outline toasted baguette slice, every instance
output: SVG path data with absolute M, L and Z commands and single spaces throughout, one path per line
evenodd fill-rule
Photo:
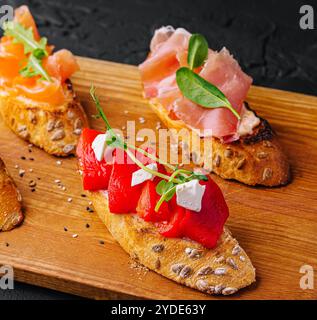
M 65 84 L 64 91 L 66 94 L 66 101 L 63 105 L 57 106 L 52 106 L 46 103 L 36 102 L 23 97 L 13 97 L 4 91 L 0 91 L 0 112 L 6 124 L 21 138 L 43 149 L 50 154 L 58 156 L 66 156 L 71 154 L 75 154 L 76 146 L 83 127 L 88 127 L 88 121 L 84 111 L 73 90 L 71 81 L 69 79 Z
M 237 141 L 230 143 L 221 143 L 220 140 L 214 137 L 204 138 L 199 138 L 197 134 L 193 133 L 197 138 L 187 142 L 193 152 L 199 155 L 205 142 L 204 139 L 208 139 L 212 144 L 212 165 L 204 163 L 196 159 L 198 165 L 203 166 L 225 179 L 233 179 L 249 185 L 277 186 L 287 184 L 290 180 L 290 168 L 288 160 L 277 140 L 276 136 L 268 122 L 262 118 L 259 126 L 254 130 L 253 134 L 242 137 Z M 151 99 L 149 102 L 153 110 L 167 127 L 179 130 L 183 128 L 187 128 L 186 124 L 181 120 L 172 120 L 169 116 L 168 111 L 155 99 Z M 251 110 L 247 104 L 245 105 Z M 193 154 L 191 158 L 195 158 Z
M 9 175 L 2 160 L 0 159 L 0 231 L 8 231 L 12 229 L 21 224 L 24 218 L 21 206 L 22 198 L 20 193 L 16 187 L 12 179 Z
M 109 212 L 107 196 L 102 192 L 90 192 L 90 197 L 97 213 L 112 235 L 129 255 L 141 264 L 154 271 L 176 282 L 209 294 L 218 294 L 229 295 L 234 293 L 238 290 L 249 285 L 255 281 L 255 270 L 250 260 L 244 251 L 239 245 L 236 239 L 234 239 L 228 229 L 225 228 L 218 245 L 215 249 L 211 250 L 204 247 L 196 242 L 178 238 L 167 238 L 160 235 L 152 224 L 144 221 L 136 215 L 132 214 L 113 214 Z

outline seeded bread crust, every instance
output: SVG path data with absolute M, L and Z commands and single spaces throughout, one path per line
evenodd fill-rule
M 200 138 L 194 133 L 198 138 L 193 140 L 191 146 L 193 151 L 191 155 L 193 160 L 195 154 L 200 154 L 199 150 L 203 150 L 204 140 L 207 139 L 212 143 L 212 153 L 210 158 L 211 162 L 207 165 L 198 159 L 196 164 L 205 167 L 225 179 L 233 179 L 249 185 L 277 186 L 287 184 L 290 180 L 290 168 L 288 160 L 281 147 L 274 132 L 266 120 L 261 119 L 261 123 L 254 131 L 253 135 L 248 135 L 232 143 L 221 143 L 219 139 L 213 137 L 207 138 Z M 179 130 L 187 127 L 183 121 L 179 120 L 172 120 L 169 116 L 168 111 L 155 99 L 151 99 L 149 102 L 153 110 L 167 127 Z M 189 145 L 190 141 L 184 141 Z
M 82 129 L 88 126 L 88 121 L 84 111 L 73 90 L 71 80 L 65 82 L 64 92 L 66 93 L 66 101 L 63 105 L 57 106 L 52 106 L 47 104 L 31 101 L 22 97 L 12 97 L 4 91 L 0 92 L 0 112 L 7 126 L 21 138 L 43 149 L 48 153 L 57 156 L 67 156 L 75 153 L 76 148 Z
M 8 231 L 12 229 L 21 224 L 24 218 L 21 206 L 22 198 L 20 193 L 16 187 L 12 179 L 9 175 L 3 162 L 0 157 L 0 231 Z
M 217 294 L 230 295 L 247 286 L 255 281 L 255 270 L 249 258 L 233 237 L 226 227 L 216 248 L 212 250 L 205 248 L 196 242 L 189 240 L 177 238 L 167 238 L 160 235 L 157 231 L 153 224 L 146 222 L 134 214 L 113 214 L 109 212 L 107 197 L 101 192 L 90 192 L 89 194 L 95 209 L 100 218 L 105 224 L 112 235 L 129 255 L 139 263 L 156 272 L 176 282 L 198 290 L 208 294 Z

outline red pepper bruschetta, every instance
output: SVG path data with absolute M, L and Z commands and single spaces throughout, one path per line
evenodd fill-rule
M 151 149 L 143 149 L 128 145 L 116 135 L 106 120 L 107 132 L 101 132 L 90 129 L 84 129 L 77 148 L 77 154 L 82 175 L 84 189 L 88 191 L 96 211 L 113 236 L 131 257 L 148 268 L 174 281 L 209 294 L 232 294 L 255 281 L 255 270 L 248 256 L 224 225 L 229 215 L 229 210 L 222 193 L 220 189 L 210 177 L 175 167 L 161 161 Z M 102 118 L 106 119 L 96 97 L 93 95 Z

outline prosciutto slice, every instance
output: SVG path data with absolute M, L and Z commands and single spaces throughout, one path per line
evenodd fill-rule
M 184 121 L 187 125 L 193 129 L 199 130 L 201 136 L 205 136 L 204 131 L 208 132 L 224 141 L 231 141 L 239 139 L 238 121 L 231 111 L 225 108 L 209 109 L 203 107 L 190 101 L 182 95 L 178 88 L 175 75 L 177 70 L 183 66 L 187 66 L 187 55 L 188 45 L 191 34 L 184 29 L 180 28 L 176 29 L 170 26 L 157 29 L 150 44 L 151 51 L 149 56 L 139 67 L 144 87 L 145 96 L 148 98 L 157 98 L 160 103 L 172 114 L 174 118 Z M 243 104 L 252 82 L 252 78 L 245 74 L 241 69 L 238 63 L 225 47 L 218 52 L 209 49 L 208 58 L 202 67 L 195 70 L 199 75 L 219 88 L 226 96 L 234 108 L 241 114 L 245 111 Z

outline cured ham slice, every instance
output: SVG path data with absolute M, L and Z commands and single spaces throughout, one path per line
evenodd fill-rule
M 238 139 L 239 135 L 238 130 L 239 122 L 232 112 L 226 108 L 208 109 L 194 103 L 183 97 L 177 86 L 175 75 L 177 70 L 181 67 L 187 65 L 187 55 L 188 45 L 191 34 L 182 28 L 174 29 L 171 26 L 158 29 L 155 33 L 150 45 L 151 51 L 149 56 L 139 67 L 144 88 L 146 98 L 155 98 L 172 114 L 174 118 L 182 120 L 185 124 L 193 129 L 200 130 L 200 136 L 206 136 L 203 131 L 212 132 L 212 135 L 225 141 Z M 229 52 L 224 48 L 218 52 L 209 49 L 208 57 L 202 68 L 195 70 L 199 75 L 219 88 L 226 96 L 232 105 L 241 115 L 244 111 L 243 104 L 252 82 L 252 78 L 245 74 L 241 69 L 238 63 Z

